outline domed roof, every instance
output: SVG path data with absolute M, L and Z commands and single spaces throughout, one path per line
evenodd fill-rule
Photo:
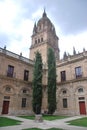
M 42 18 L 38 20 L 40 21 L 37 22 L 37 26 L 38 26 L 43 23 L 43 24 L 47 23 L 46 24 L 52 25 L 51 21 L 50 20 L 47 16 L 46 11 L 45 13 L 45 8 L 44 11 L 42 15 Z
M 45 9 L 42 15 L 42 19 L 41 17 L 38 22 L 37 21 L 37 25 L 36 22 L 33 29 L 33 33 L 34 35 L 40 32 L 45 30 L 53 32 L 55 34 L 56 34 L 54 25 L 53 24 L 47 16 L 46 11 L 45 13 Z

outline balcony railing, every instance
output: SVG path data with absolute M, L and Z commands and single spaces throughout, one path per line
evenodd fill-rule
M 13 73 L 7 72 L 7 77 L 16 78 L 16 73 Z
M 81 74 L 79 75 L 75 75 L 76 79 L 81 78 L 84 76 Z
M 77 75 L 75 74 L 71 75 L 71 77 L 67 77 L 67 76 L 66 74 L 67 79 L 65 78 L 60 79 L 59 83 L 60 82 L 63 83 L 64 81 L 64 83 L 72 80 L 76 80 L 84 78 L 84 76 L 83 71 L 82 73 Z

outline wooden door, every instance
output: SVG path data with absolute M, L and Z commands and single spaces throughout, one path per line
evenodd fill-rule
M 9 106 L 9 101 L 3 101 L 2 114 L 8 114 Z
M 86 114 L 85 102 L 83 101 L 81 102 L 79 102 L 79 104 L 80 114 L 84 114 L 82 115 Z

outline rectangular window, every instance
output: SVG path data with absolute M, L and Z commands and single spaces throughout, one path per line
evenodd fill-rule
M 67 108 L 67 98 L 64 98 L 63 101 L 63 108 Z
M 26 107 L 26 98 L 22 98 L 22 107 Z
M 8 77 L 13 77 L 14 71 L 14 66 L 8 65 L 8 69 L 7 74 Z
M 79 97 L 78 99 L 80 100 L 84 100 L 86 98 L 84 97 Z
M 37 44 L 37 40 L 35 40 L 35 44 Z
M 10 99 L 10 96 L 4 96 L 4 99 Z
M 40 39 L 38 39 L 38 43 L 40 43 Z
M 81 66 L 77 67 L 75 69 L 75 74 L 76 78 L 82 77 L 82 71 Z
M 28 81 L 29 71 L 28 70 L 24 70 L 24 80 L 27 81 Z
M 65 71 L 61 71 L 61 81 L 66 81 L 66 72 Z
M 41 42 L 43 42 L 43 38 L 41 38 Z

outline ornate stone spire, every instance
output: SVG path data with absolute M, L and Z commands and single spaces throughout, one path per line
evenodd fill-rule
M 37 30 L 36 22 L 35 22 L 33 30 L 33 34 L 34 34 L 38 31 Z
M 47 17 L 47 15 L 45 11 L 45 9 L 44 7 L 43 17 Z
M 76 53 L 75 47 L 73 47 L 73 55 L 77 54 Z

